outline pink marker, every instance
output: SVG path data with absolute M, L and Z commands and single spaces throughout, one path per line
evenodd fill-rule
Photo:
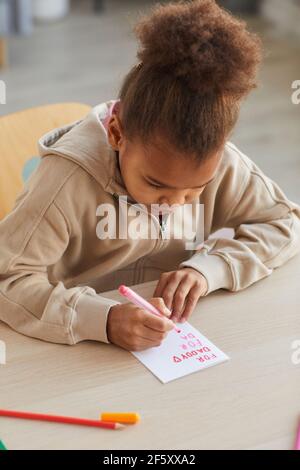
M 157 316 L 163 317 L 164 315 L 156 308 L 150 303 L 132 290 L 124 285 L 121 285 L 118 290 L 119 290 L 120 294 L 127 298 L 128 299 L 133 303 L 138 306 L 144 309 Z M 175 326 L 174 327 L 175 331 L 178 333 L 182 332 Z

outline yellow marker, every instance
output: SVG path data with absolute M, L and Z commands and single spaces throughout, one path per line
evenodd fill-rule
M 105 413 L 101 413 L 100 418 L 100 420 L 105 421 L 122 423 L 127 424 L 135 424 L 140 421 L 140 415 L 137 413 L 111 413 L 107 412 Z

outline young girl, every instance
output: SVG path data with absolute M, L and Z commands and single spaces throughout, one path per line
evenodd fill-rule
M 140 350 L 159 345 L 176 322 L 188 320 L 199 298 L 218 289 L 238 291 L 265 277 L 299 251 L 300 211 L 260 169 L 228 140 L 238 117 L 241 101 L 255 86 L 256 73 L 261 57 L 260 40 L 245 29 L 245 24 L 220 8 L 213 0 L 197 0 L 158 6 L 135 27 L 140 44 L 137 63 L 126 76 L 117 100 L 98 105 L 82 120 L 52 131 L 41 138 L 39 144 L 41 163 L 26 184 L 12 211 L 0 224 L 0 319 L 21 333 L 52 342 L 73 344 L 83 340 L 110 342 L 129 350 Z M 99 295 L 103 291 L 116 288 L 123 282 L 129 285 L 157 279 L 153 302 L 166 316 L 159 318 L 129 303 L 121 304 Z M 167 222 L 186 205 L 191 206 L 190 216 L 183 219 L 188 225 L 194 223 L 203 230 L 203 243 L 190 247 L 187 236 L 175 237 L 178 226 Z M 210 238 L 210 234 L 224 227 L 234 228 L 234 238 Z M 204 210 L 204 222 L 197 218 L 199 203 Z M 151 212 L 153 203 L 158 210 Z

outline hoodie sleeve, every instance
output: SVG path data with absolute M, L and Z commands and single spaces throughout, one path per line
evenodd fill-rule
M 38 193 L 35 197 L 35 204 L 17 204 L 13 211 L 0 223 L 0 319 L 17 331 L 23 334 L 55 343 L 74 344 L 83 340 L 96 340 L 109 343 L 106 331 L 106 321 L 110 307 L 119 303 L 98 295 L 94 289 L 87 286 L 80 287 L 66 288 L 62 281 L 52 284 L 49 280 L 47 273 L 47 267 L 55 263 L 61 258 L 69 243 L 69 236 L 68 225 L 54 199 L 46 208 L 36 214 Z
M 211 238 L 205 241 L 200 250 L 195 253 L 189 260 L 181 263 L 180 267 L 191 267 L 197 270 L 208 280 L 208 293 L 221 288 L 237 292 L 270 275 L 274 269 L 280 266 L 293 256 L 300 251 L 300 207 L 287 199 L 281 189 L 256 166 L 252 161 L 239 151 L 234 145 L 230 144 L 231 163 L 219 183 L 216 196 L 212 226 L 216 229 L 227 227 L 233 228 L 235 232 L 234 239 L 220 238 Z

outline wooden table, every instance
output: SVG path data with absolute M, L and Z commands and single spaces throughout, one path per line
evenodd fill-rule
M 0 418 L 0 437 L 9 449 L 210 449 L 293 449 L 297 423 L 300 417 L 300 366 L 292 363 L 292 343 L 300 338 L 300 257 L 298 256 L 274 272 L 272 276 L 238 293 L 219 291 L 201 300 L 191 319 L 192 324 L 230 356 L 231 361 L 163 385 L 130 353 L 111 345 L 89 342 L 82 343 L 73 347 L 46 343 L 17 334 L 1 322 L 0 337 L 7 344 L 7 364 L 0 366 L 0 379 L 1 407 L 96 418 L 101 410 L 139 412 L 142 417 L 141 423 L 121 431 L 116 431 Z M 146 283 L 136 288 L 141 294 L 151 296 L 155 283 Z M 107 296 L 119 299 L 117 292 L 111 292 Z

